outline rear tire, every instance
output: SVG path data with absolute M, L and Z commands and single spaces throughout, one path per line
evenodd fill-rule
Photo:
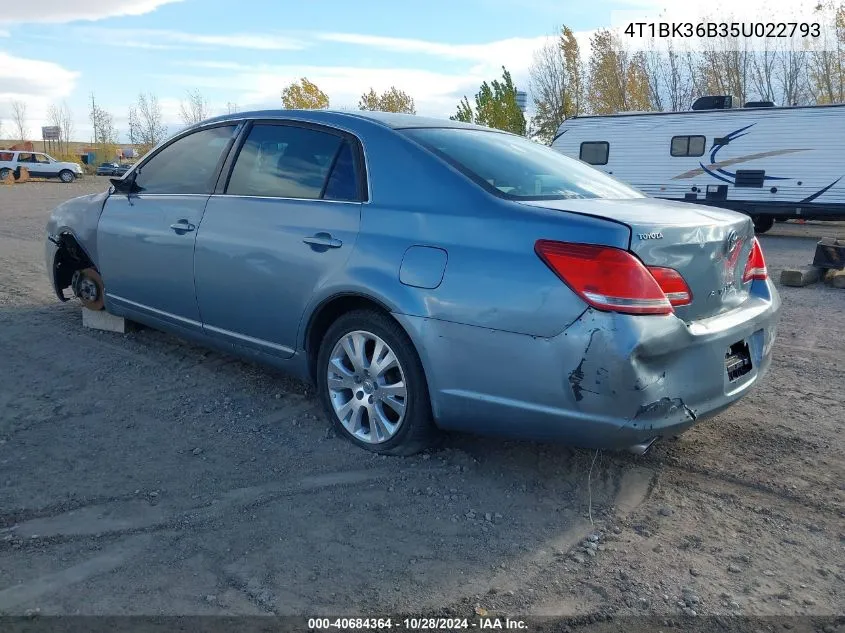
M 774 218 L 767 216 L 754 216 L 753 220 L 755 232 L 761 234 L 766 232 L 772 228 L 774 224 Z
M 4 169 L 0 169 L 0 180 L 6 180 L 8 177 L 11 172 L 12 174 L 12 170 L 8 168 L 2 168 Z
M 437 438 L 437 430 L 433 422 L 427 383 L 422 365 L 412 342 L 401 326 L 388 316 L 373 310 L 357 310 L 339 317 L 328 330 L 320 346 L 317 364 L 317 390 L 326 413 L 339 433 L 360 448 L 385 455 L 412 455 L 432 446 Z
M 60 180 L 64 183 L 71 183 L 74 181 L 75 177 L 74 173 L 69 170 L 62 170 L 59 174 Z

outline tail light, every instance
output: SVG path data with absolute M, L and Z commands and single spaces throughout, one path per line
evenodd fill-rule
M 671 268 L 649 266 L 648 270 L 652 275 L 670 302 L 671 306 L 680 306 L 689 305 L 692 301 L 692 294 L 686 282 L 678 271 Z
M 648 269 L 632 254 L 624 250 L 606 246 L 540 240 L 535 245 L 535 252 L 554 273 L 586 302 L 594 308 L 631 314 L 669 314 L 673 312 L 673 305 L 685 305 L 691 301 L 691 294 L 684 279 L 674 269 L 660 268 Z
M 748 259 L 742 279 L 743 283 L 755 280 L 765 280 L 768 276 L 765 261 L 761 247 L 756 237 L 752 241 L 752 249 Z

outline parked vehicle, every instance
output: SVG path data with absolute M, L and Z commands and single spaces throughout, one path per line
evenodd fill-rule
M 105 162 L 100 164 L 97 168 L 96 175 L 101 176 L 113 176 L 118 175 L 118 170 L 120 169 L 120 165 L 116 163 Z
M 190 128 L 160 145 L 106 192 L 70 200 L 53 211 L 47 226 L 47 269 L 60 300 L 68 289 L 89 306 L 274 365 L 316 383 L 321 401 L 338 430 L 357 445 L 381 453 L 408 454 L 430 445 L 437 428 L 570 442 L 585 447 L 646 449 L 656 438 L 677 434 L 740 399 L 768 370 L 780 304 L 749 217 L 729 211 L 651 199 L 595 169 L 521 137 L 463 123 L 396 114 L 274 110 L 219 117 Z
M 845 138 L 845 105 L 793 107 L 771 107 L 771 103 L 753 103 L 744 108 L 731 108 L 731 98 L 711 99 L 705 107 L 718 109 L 698 109 L 682 112 L 655 112 L 573 117 L 562 124 L 552 146 L 565 155 L 581 159 L 638 188 L 650 196 L 728 208 L 752 215 L 757 232 L 766 232 L 777 219 L 798 218 L 828 220 L 845 219 L 845 164 L 836 138 Z
M 74 179 L 83 175 L 82 167 L 77 163 L 59 161 L 44 153 L 25 151 L 0 151 L 0 179 L 6 179 L 9 173 L 14 173 L 16 179 L 20 176 L 20 168 L 24 167 L 28 170 L 31 177 L 52 178 L 59 178 L 62 182 L 69 183 L 74 181 Z

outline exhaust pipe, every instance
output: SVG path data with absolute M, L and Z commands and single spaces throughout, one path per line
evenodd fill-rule
M 653 445 L 660 437 L 655 437 L 642 443 L 636 444 L 627 448 L 628 452 L 641 456 L 646 454 L 650 450 Z

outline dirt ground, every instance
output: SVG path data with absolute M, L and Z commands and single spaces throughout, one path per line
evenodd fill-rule
M 785 306 L 770 374 L 743 402 L 643 457 L 454 435 L 435 452 L 411 458 L 380 458 L 355 448 L 332 433 L 308 386 L 276 373 L 146 328 L 124 335 L 82 329 L 79 304 L 58 302 L 48 285 L 43 260 L 43 228 L 49 211 L 64 199 L 105 188 L 107 179 L 89 178 L 73 184 L 30 183 L 0 188 L 0 526 L 0 614 L 223 614 L 372 615 L 396 612 L 572 616 L 574 627 L 612 616 L 658 615 L 669 620 L 694 615 L 841 616 L 823 631 L 844 630 L 845 582 L 845 292 L 819 284 L 806 288 L 780 288 Z M 761 240 L 774 279 L 784 267 L 810 263 L 819 235 L 845 235 L 845 224 L 779 224 Z

